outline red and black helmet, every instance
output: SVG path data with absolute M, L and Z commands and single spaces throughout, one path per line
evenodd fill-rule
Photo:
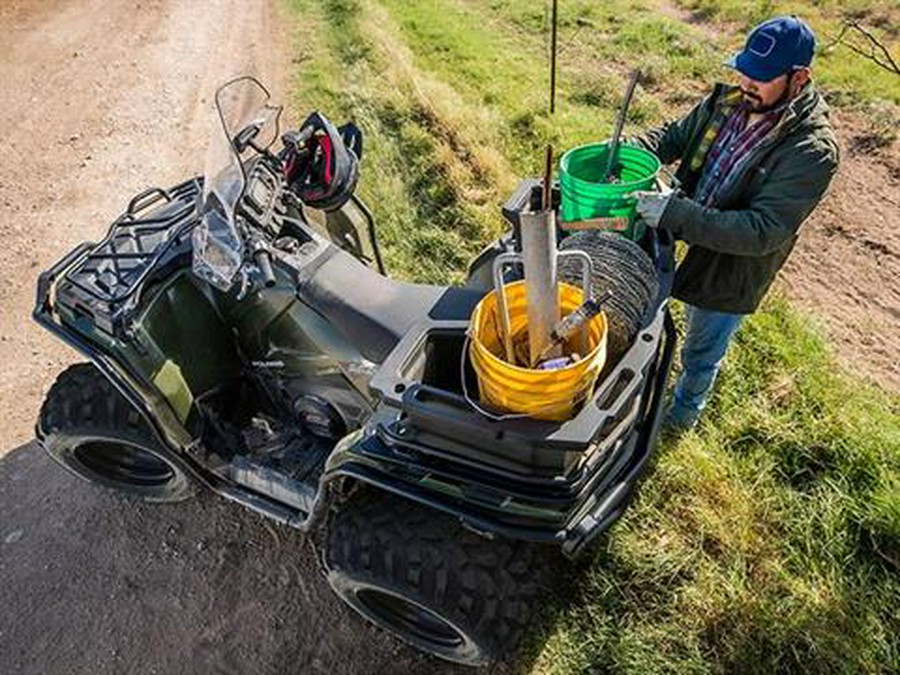
M 283 139 L 289 150 L 285 159 L 285 173 L 289 188 L 308 206 L 326 211 L 338 210 L 352 195 L 357 185 L 359 173 L 359 157 L 361 153 L 361 133 L 355 125 L 349 124 L 337 128 L 322 114 L 314 112 L 306 120 L 297 132 L 286 134 Z

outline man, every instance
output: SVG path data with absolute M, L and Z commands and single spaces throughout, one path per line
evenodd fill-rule
M 816 38 L 804 21 L 794 16 L 771 19 L 753 29 L 743 49 L 726 64 L 737 70 L 739 86 L 716 85 L 715 90 L 686 116 L 632 141 L 654 152 L 666 164 L 681 160 L 676 175 L 683 193 L 636 192 L 638 212 L 649 226 L 666 230 L 689 245 L 686 256 L 677 270 L 673 295 L 686 303 L 687 331 L 681 353 L 682 369 L 664 424 L 679 431 L 693 427 L 705 405 L 729 343 L 744 317 L 754 312 L 795 244 L 800 226 L 821 199 L 838 167 L 838 146 L 827 117 L 827 107 L 809 79 Z

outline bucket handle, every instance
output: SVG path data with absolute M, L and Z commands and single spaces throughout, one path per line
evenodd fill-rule
M 506 360 L 510 363 L 514 363 L 514 355 L 511 331 L 511 324 L 504 286 L 503 269 L 504 264 L 522 263 L 521 255 L 511 252 L 505 252 L 496 256 L 493 262 L 493 277 L 495 293 L 497 293 L 497 304 L 500 316 L 502 332 L 502 339 Z
M 557 257 L 572 257 L 580 260 L 582 264 L 582 284 L 583 302 L 593 299 L 592 285 L 593 273 L 593 268 L 591 258 L 585 251 L 575 249 L 571 250 L 558 251 Z M 581 347 L 582 353 L 586 354 L 589 350 L 589 334 L 587 323 L 581 330 Z
M 502 332 L 502 342 L 507 363 L 515 363 L 515 357 L 512 340 L 511 329 L 511 322 L 508 305 L 504 289 L 503 268 L 505 264 L 523 263 L 522 255 L 512 252 L 505 252 L 496 256 L 493 262 L 493 274 L 494 288 L 497 295 L 497 305 L 500 316 Z M 565 257 L 576 258 L 582 262 L 582 285 L 583 301 L 593 299 L 592 289 L 593 269 L 591 258 L 587 253 L 581 250 L 566 250 L 557 252 L 557 258 Z M 581 348 L 584 353 L 588 350 L 588 331 L 586 326 L 581 332 Z

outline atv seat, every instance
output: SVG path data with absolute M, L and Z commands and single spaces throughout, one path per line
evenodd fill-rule
M 427 317 L 433 320 L 468 320 L 475 306 L 484 295 L 484 291 L 459 288 L 404 283 L 391 280 L 359 262 L 349 254 L 336 248 L 333 254 L 315 270 L 311 277 L 298 287 L 298 297 L 331 322 L 360 352 L 364 357 L 376 363 L 382 363 L 397 343 L 414 325 Z

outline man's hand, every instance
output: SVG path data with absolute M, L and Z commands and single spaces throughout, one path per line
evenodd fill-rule
M 633 198 L 637 199 L 637 203 L 636 207 L 639 215 L 648 226 L 654 229 L 658 227 L 666 208 L 673 193 L 671 189 L 662 192 L 648 191 L 636 191 L 623 195 L 627 198 Z

